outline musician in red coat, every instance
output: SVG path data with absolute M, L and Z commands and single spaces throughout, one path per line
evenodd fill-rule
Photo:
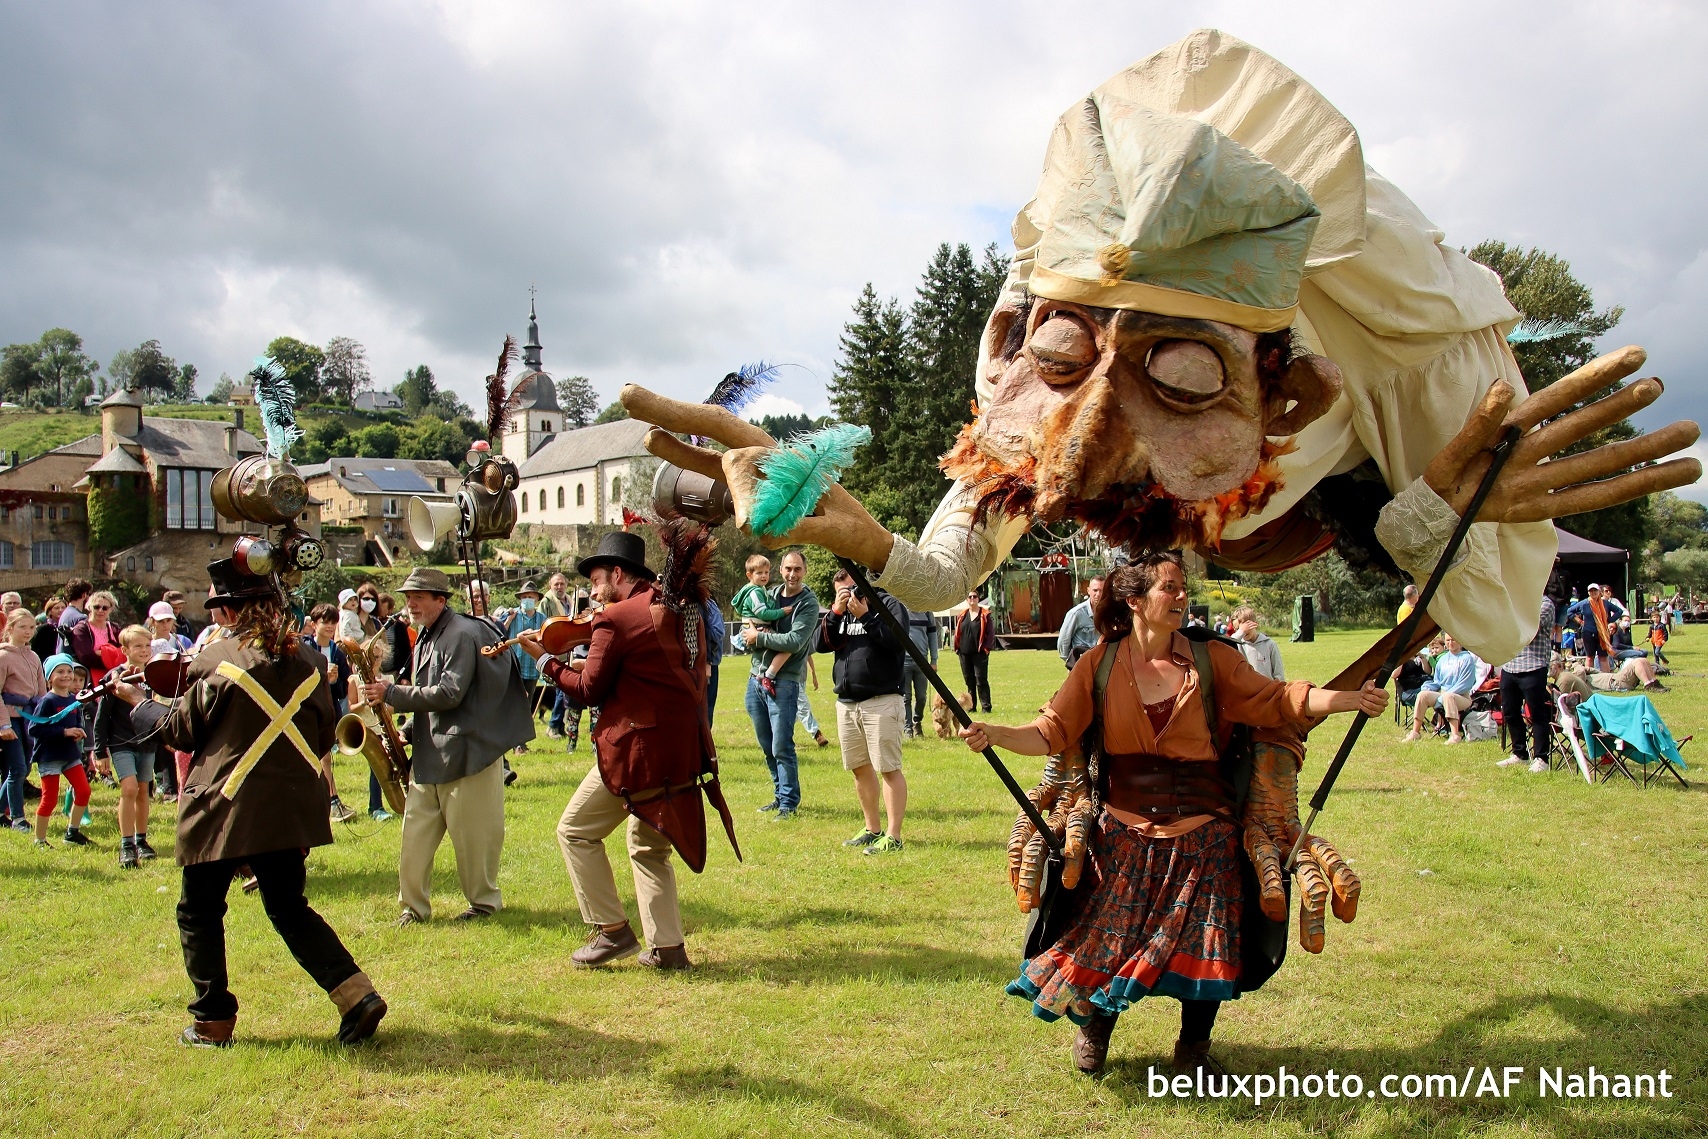
M 594 739 L 596 762 L 569 802 L 558 826 L 558 836 L 583 919 L 594 927 L 587 944 L 571 956 L 577 966 L 606 965 L 641 951 L 618 894 L 603 840 L 627 818 L 627 838 L 646 948 L 640 963 L 659 969 L 689 969 L 671 856 L 672 847 L 694 873 L 704 869 L 707 844 L 702 792 L 718 807 L 734 845 L 733 829 L 716 780 L 715 752 L 704 712 L 708 668 L 701 604 L 705 595 L 697 573 L 682 574 L 693 583 L 676 597 L 659 587 L 656 574 L 645 565 L 645 548 L 640 536 L 618 531 L 605 536 L 594 556 L 581 561 L 577 570 L 592 581 L 592 597 L 605 607 L 593 619 L 589 652 L 579 671 L 553 658 L 542 663 L 542 673 L 578 704 L 601 708 Z M 525 633 L 517 643 L 538 660 L 545 655 L 536 633 Z

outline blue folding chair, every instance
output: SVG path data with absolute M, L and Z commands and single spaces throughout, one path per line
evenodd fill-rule
M 1603 782 L 1620 773 L 1643 788 L 1661 780 L 1663 773 L 1672 776 L 1682 788 L 1689 786 L 1679 773 L 1687 768 L 1678 748 L 1693 737 L 1676 742 L 1666 724 L 1648 697 L 1643 695 L 1617 696 L 1599 693 L 1578 704 L 1576 711 L 1583 736 L 1588 742 L 1589 761 Z M 1632 771 L 1632 763 L 1638 766 L 1641 775 Z

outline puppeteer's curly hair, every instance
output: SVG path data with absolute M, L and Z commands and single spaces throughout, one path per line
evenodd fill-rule
M 253 644 L 270 658 L 276 660 L 295 652 L 298 639 L 296 629 L 297 623 L 280 599 L 273 598 L 258 598 L 242 601 L 226 611 L 232 615 L 231 635 L 240 641 Z
M 1183 557 L 1178 550 L 1165 550 L 1144 555 L 1116 569 L 1108 576 L 1103 593 L 1094 613 L 1095 628 L 1108 642 L 1120 641 L 1132 631 L 1133 615 L 1127 603 L 1129 599 L 1142 598 L 1156 585 L 1162 565 L 1172 565 L 1184 571 Z

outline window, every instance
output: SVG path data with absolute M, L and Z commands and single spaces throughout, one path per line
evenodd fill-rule
M 150 556 L 145 558 L 145 572 L 154 572 L 154 559 Z
M 563 487 L 559 486 L 556 492 L 556 506 L 561 509 L 565 506 L 565 491 Z
M 585 506 L 585 484 L 578 484 L 576 491 L 576 504 L 579 508 Z
M 520 504 L 520 509 L 522 513 L 527 513 L 529 509 L 530 494 L 524 490 L 519 496 Z
M 541 420 L 541 431 L 544 433 L 550 433 L 552 429 L 550 420 Z
M 610 498 L 613 503 L 621 503 L 621 481 L 619 477 L 613 475 L 611 482 Z
M 43 520 L 44 516 L 44 508 L 41 504 L 34 505 L 34 516 L 35 520 Z
M 39 569 L 71 569 L 74 562 L 74 548 L 72 543 L 61 541 L 39 541 L 32 544 L 32 567 Z
M 382 505 L 382 517 L 393 518 L 399 516 L 398 498 L 384 498 Z
M 171 529 L 214 529 L 215 515 L 211 499 L 211 483 L 214 471 L 168 468 L 166 472 L 166 528 Z
M 55 521 L 57 517 L 57 508 L 50 505 L 47 509 L 47 521 Z
M 12 542 L 5 540 L 0 540 L 0 569 L 15 569 L 15 547 Z
M 547 507 L 547 498 L 545 489 L 541 488 L 539 492 L 539 509 L 543 512 Z
M 126 561 L 126 566 L 127 572 L 134 572 L 136 569 L 136 560 L 135 556 L 127 556 Z

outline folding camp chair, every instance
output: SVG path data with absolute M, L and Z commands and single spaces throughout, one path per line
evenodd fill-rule
M 1579 719 L 1590 741 L 1591 762 L 1605 783 L 1617 772 L 1643 788 L 1660 781 L 1663 771 L 1673 777 L 1682 789 L 1689 787 L 1677 768 L 1683 766 L 1681 757 L 1675 763 L 1672 757 L 1677 756 L 1679 744 L 1673 740 L 1660 715 L 1645 695 L 1615 697 L 1600 694 L 1579 708 Z M 1634 738 L 1623 738 L 1605 724 L 1618 716 L 1610 714 L 1615 710 L 1626 713 L 1635 712 L 1640 726 L 1626 729 L 1636 733 Z M 1636 763 L 1639 774 L 1631 768 Z
M 1555 741 L 1564 741 L 1566 755 L 1589 784 L 1595 782 L 1581 739 L 1576 711 L 1579 698 L 1569 693 L 1561 693 L 1556 698 L 1559 731 Z M 1562 763 L 1563 768 L 1569 763 Z

